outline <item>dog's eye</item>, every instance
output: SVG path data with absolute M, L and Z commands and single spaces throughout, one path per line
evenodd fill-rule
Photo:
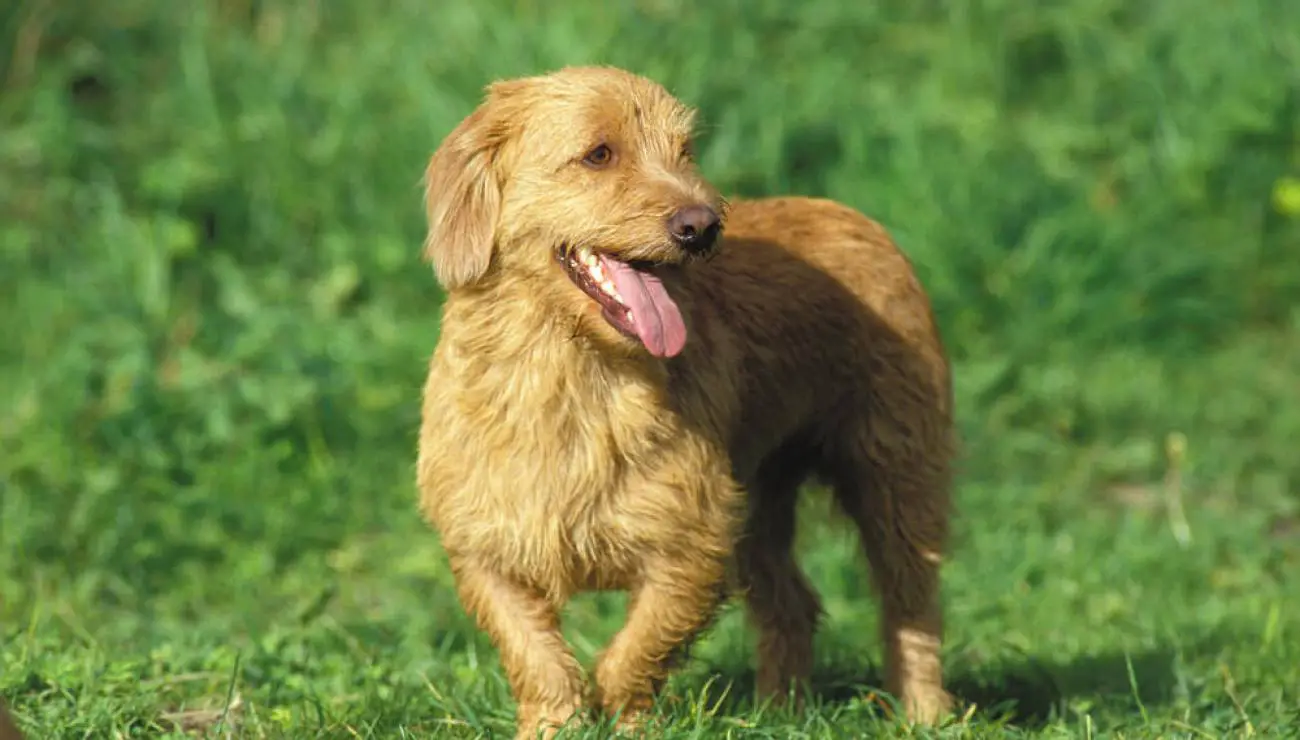
M 690 161 L 694 159 L 695 154 L 693 142 L 687 141 L 682 144 L 680 151 L 680 157 L 685 160 Z
M 613 151 L 608 145 L 602 144 L 593 149 L 584 157 L 583 162 L 590 167 L 597 168 L 602 168 L 608 166 L 611 162 L 613 158 Z

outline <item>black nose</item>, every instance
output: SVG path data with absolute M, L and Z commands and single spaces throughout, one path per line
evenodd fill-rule
M 713 247 L 721 230 L 721 222 L 717 213 L 711 207 L 700 205 L 692 205 L 677 211 L 668 221 L 668 228 L 672 236 L 682 247 L 691 252 L 698 253 L 706 252 Z

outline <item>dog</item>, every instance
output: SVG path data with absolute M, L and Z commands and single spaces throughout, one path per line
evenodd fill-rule
M 699 172 L 692 151 L 695 112 L 656 82 L 618 68 L 592 66 L 493 82 L 479 105 L 439 144 L 424 173 L 428 226 L 424 253 L 446 295 L 424 390 L 416 469 L 421 512 L 442 540 L 461 604 L 496 646 L 517 706 L 518 737 L 546 736 L 589 707 L 617 717 L 621 727 L 641 724 L 665 680 L 729 595 L 741 593 L 757 636 L 757 692 L 779 703 L 808 685 L 821 603 L 792 556 L 797 494 L 805 480 L 822 480 L 859 535 L 881 604 L 887 688 L 914 722 L 936 723 L 952 709 L 941 669 L 940 569 L 948 537 L 955 437 L 950 369 L 928 298 L 910 263 L 879 224 L 850 207 L 825 199 L 790 197 L 726 201 Z M 590 686 L 560 631 L 559 610 L 572 595 L 589 590 L 628 590 L 626 622 L 596 659 Z

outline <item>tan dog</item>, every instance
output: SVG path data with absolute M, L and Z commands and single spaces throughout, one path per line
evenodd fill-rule
M 777 699 L 809 676 L 820 603 L 791 556 L 799 484 L 814 474 L 829 483 L 842 510 L 858 529 L 882 601 L 888 687 L 917 721 L 937 721 L 949 706 L 940 673 L 939 567 L 948 531 L 950 466 L 954 448 L 949 370 L 926 296 L 908 262 L 877 223 L 834 201 L 791 198 L 737 202 L 729 208 L 697 171 L 691 156 L 693 112 L 652 81 L 612 68 L 569 68 L 549 75 L 494 83 L 482 105 L 449 134 L 427 166 L 427 250 L 447 297 L 425 391 L 417 470 L 424 514 L 442 537 L 462 602 L 495 643 L 517 702 L 520 738 L 565 721 L 585 705 L 583 672 L 559 632 L 559 608 L 575 593 L 596 588 L 631 591 L 626 623 L 600 657 L 594 670 L 595 704 L 632 722 L 650 706 L 672 663 L 710 622 L 733 579 L 740 584 L 759 637 L 758 690 Z

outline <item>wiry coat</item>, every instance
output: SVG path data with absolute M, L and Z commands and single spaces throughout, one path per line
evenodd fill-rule
M 947 535 L 952 437 L 952 401 L 948 367 L 926 297 L 909 264 L 878 225 L 850 208 L 825 200 L 787 198 L 725 203 L 697 172 L 689 154 L 692 112 L 651 81 L 612 68 L 571 68 L 549 75 L 493 84 L 485 102 L 443 141 L 428 167 L 429 256 L 448 295 L 425 389 L 418 466 L 422 508 L 448 552 L 462 601 L 495 642 L 519 705 L 520 736 L 565 721 L 585 704 L 582 673 L 558 630 L 558 610 L 574 593 L 592 589 L 628 589 L 632 594 L 626 623 L 595 667 L 595 704 L 633 720 L 649 705 L 677 655 L 709 624 L 730 581 L 740 586 L 759 635 L 759 689 L 777 698 L 808 675 L 819 603 L 791 556 L 796 491 L 808 476 L 821 476 L 859 530 L 882 602 L 889 685 L 915 719 L 936 720 L 947 708 L 938 655 L 942 629 L 937 574 Z M 603 320 L 597 305 L 567 277 L 557 258 L 580 245 L 627 261 L 650 261 L 684 316 L 688 341 L 676 357 L 658 358 Z M 668 236 L 664 224 L 678 208 L 702 204 L 725 216 L 725 235 L 708 258 L 691 257 Z M 598 145 L 612 153 L 598 168 L 582 158 Z

